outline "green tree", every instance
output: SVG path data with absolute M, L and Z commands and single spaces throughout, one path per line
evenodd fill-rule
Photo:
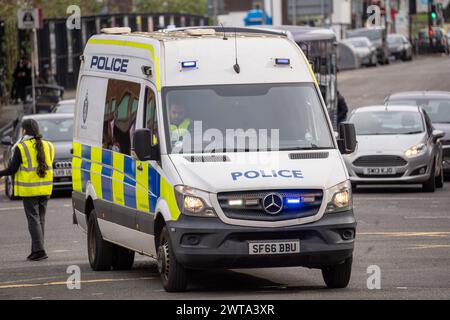
M 177 13 L 188 13 L 192 14 L 205 15 L 207 11 L 207 0 L 148 0 L 135 0 L 136 11 L 141 12 L 155 12 L 162 13 L 166 12 Z
M 82 15 L 88 15 L 98 13 L 102 5 L 102 0 L 1 0 L 0 11 L 0 20 L 5 21 L 5 33 L 3 41 L 4 53 L 0 53 L 4 55 L 4 63 L 6 71 L 6 84 L 9 89 L 12 82 L 12 74 L 16 64 L 20 56 L 18 41 L 18 33 L 17 10 L 20 8 L 34 7 L 35 8 L 42 8 L 44 18 L 67 17 L 67 8 L 71 5 L 77 5 L 80 7 Z M 28 55 L 31 51 L 30 47 L 27 51 Z

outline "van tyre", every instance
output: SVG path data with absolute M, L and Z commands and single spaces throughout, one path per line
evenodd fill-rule
M 113 245 L 113 261 L 112 266 L 114 270 L 130 270 L 134 264 L 135 252 L 119 246 L 115 245 Z
M 92 210 L 89 216 L 88 221 L 88 237 L 87 241 L 88 249 L 88 255 L 91 268 L 95 271 L 103 271 L 110 270 L 113 262 L 113 245 L 103 239 L 98 226 L 95 210 Z
M 426 192 L 435 192 L 436 188 L 436 183 L 435 170 L 436 170 L 435 166 L 435 162 L 433 159 L 433 164 L 429 179 L 424 183 L 423 184 L 423 191 Z
M 164 289 L 169 292 L 178 292 L 185 291 L 187 286 L 187 270 L 176 260 L 170 240 L 168 231 L 167 226 L 164 226 L 161 232 L 158 250 L 157 263 L 158 261 L 158 270 L 160 274 Z
M 336 288 L 346 288 L 350 280 L 352 267 L 352 257 L 350 257 L 341 264 L 322 268 L 322 275 L 327 287 L 331 289 Z

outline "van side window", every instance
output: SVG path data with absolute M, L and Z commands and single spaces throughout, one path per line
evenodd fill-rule
M 137 113 L 137 108 L 139 104 L 140 84 L 121 80 L 109 79 L 105 104 L 103 132 L 103 148 L 122 153 L 127 155 L 131 155 L 132 140 L 135 129 Z
M 146 101 L 145 108 L 145 112 L 144 127 L 150 129 L 152 133 L 152 145 L 156 145 L 159 141 L 159 137 L 157 121 L 156 112 L 156 99 L 154 91 L 150 88 L 146 87 L 145 100 Z

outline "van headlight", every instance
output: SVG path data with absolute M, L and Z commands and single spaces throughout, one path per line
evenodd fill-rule
M 175 196 L 177 203 L 179 209 L 182 214 L 193 216 L 202 217 L 215 217 L 216 215 L 210 200 L 210 194 L 207 192 L 187 186 L 181 185 L 175 186 Z
M 405 156 L 409 158 L 412 157 L 419 155 L 425 152 L 426 148 L 425 144 L 421 143 L 419 144 L 414 146 L 410 148 L 405 151 Z
M 353 205 L 352 198 L 352 192 L 351 181 L 347 180 L 339 184 L 326 190 L 326 198 L 327 204 L 326 213 L 333 213 L 351 210 Z

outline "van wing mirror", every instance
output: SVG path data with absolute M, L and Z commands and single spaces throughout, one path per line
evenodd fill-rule
M 357 143 L 356 136 L 356 132 L 354 124 L 346 122 L 344 122 L 339 125 L 339 139 L 337 139 L 339 149 L 342 154 L 349 154 L 353 153 L 356 149 Z
M 137 157 L 141 161 L 147 161 L 151 160 L 155 161 L 159 161 L 161 157 L 160 154 L 159 144 L 152 146 L 152 135 L 150 129 L 137 129 L 133 135 L 133 150 Z
M 2 145 L 9 146 L 13 145 L 12 138 L 9 136 L 3 136 L 0 142 Z

